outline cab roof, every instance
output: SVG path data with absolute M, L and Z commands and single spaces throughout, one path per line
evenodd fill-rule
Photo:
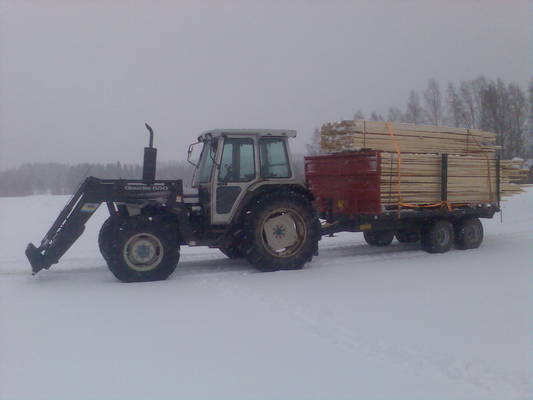
M 266 136 L 287 137 L 292 138 L 296 137 L 296 130 L 280 129 L 216 129 L 212 130 L 204 131 L 198 138 L 199 141 L 204 141 L 208 136 L 214 137 L 218 137 L 224 135 L 250 136 L 253 135 L 261 137 Z

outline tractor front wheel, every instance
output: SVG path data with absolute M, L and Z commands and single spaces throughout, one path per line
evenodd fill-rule
M 106 260 L 109 268 L 116 278 L 124 282 L 138 282 L 164 280 L 168 278 L 176 268 L 179 258 L 179 250 L 175 230 L 167 226 L 163 226 L 145 218 L 132 218 L 124 222 L 115 230 L 116 234 L 109 248 Z
M 103 257 L 107 262 L 108 256 L 110 252 L 112 247 L 113 233 L 116 226 L 116 218 L 110 217 L 104 222 L 99 232 L 98 239 L 98 243 L 99 249 Z

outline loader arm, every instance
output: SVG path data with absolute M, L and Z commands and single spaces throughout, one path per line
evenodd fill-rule
M 58 261 L 81 235 L 85 228 L 85 224 L 94 213 L 102 202 L 108 203 L 110 211 L 115 209 L 113 203 L 135 204 L 140 206 L 153 205 L 170 210 L 175 206 L 177 195 L 182 196 L 182 180 L 156 180 L 149 182 L 138 180 L 106 180 L 93 177 L 87 177 L 76 192 L 60 213 L 55 221 L 40 243 L 39 248 L 29 242 L 25 253 L 31 265 L 33 275 L 43 269 L 47 269 Z

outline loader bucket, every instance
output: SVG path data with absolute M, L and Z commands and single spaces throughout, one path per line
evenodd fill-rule
M 29 243 L 25 251 L 25 253 L 30 263 L 32 270 L 32 274 L 34 275 L 42 269 L 48 269 L 51 265 L 51 263 L 47 263 L 46 257 L 38 251 L 38 249 L 31 243 Z

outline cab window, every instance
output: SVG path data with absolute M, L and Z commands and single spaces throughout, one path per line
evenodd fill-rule
M 253 180 L 256 174 L 255 167 L 254 143 L 252 138 L 225 138 L 224 143 L 218 178 L 219 182 L 247 182 Z
M 202 151 L 200 158 L 198 169 L 198 177 L 197 179 L 198 183 L 208 183 L 210 179 L 215 157 L 217 144 L 218 140 L 214 140 L 205 142 Z
M 291 178 L 291 173 L 289 164 L 287 151 L 284 140 L 275 138 L 262 138 L 259 142 L 261 176 L 264 178 Z

